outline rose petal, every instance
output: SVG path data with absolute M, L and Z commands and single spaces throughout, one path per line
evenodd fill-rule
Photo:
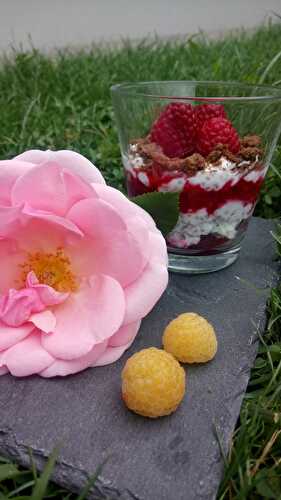
M 152 231 L 158 231 L 154 222 L 151 216 L 147 212 L 137 205 L 129 200 L 126 196 L 116 189 L 106 185 L 99 184 L 95 185 L 93 185 L 95 191 L 100 198 L 111 205 L 125 221 L 132 217 L 139 217 L 143 219 L 147 225 L 148 229 Z
M 92 365 L 93 367 L 102 366 L 113 363 L 114 362 L 118 360 L 123 354 L 131 345 L 133 341 L 133 340 L 126 344 L 118 347 L 108 347 L 104 353 L 104 354 L 95 361 Z
M 7 349 L 23 339 L 31 333 L 35 325 L 27 323 L 21 326 L 17 327 L 11 327 L 6 325 L 2 322 L 0 322 L 0 351 Z
M 74 223 L 64 217 L 61 217 L 49 212 L 41 211 L 43 210 L 34 209 L 27 204 L 25 204 L 22 210 L 22 214 L 28 217 L 37 219 L 45 221 L 52 224 L 57 225 L 66 230 L 72 232 L 78 236 L 83 237 L 83 233 L 79 229 Z M 1 210 L 0 212 L 0 219 L 1 217 Z M 1 224 L 1 219 L 0 222 Z
M 37 252 L 52 252 L 61 247 L 65 248 L 71 241 L 82 241 L 81 233 L 78 228 L 78 235 L 73 225 L 71 229 L 65 227 L 60 223 L 55 223 L 45 219 L 26 215 L 21 215 L 24 219 L 24 224 L 19 229 L 9 236 L 16 244 L 19 249 L 28 253 Z
M 106 341 L 99 344 L 95 345 L 91 351 L 87 354 L 77 359 L 73 360 L 65 360 L 55 359 L 54 363 L 40 373 L 41 377 L 45 377 L 64 376 L 76 373 L 89 367 L 103 354 L 107 345 Z
M 70 170 L 64 167 L 62 169 L 62 175 L 65 187 L 67 193 L 68 203 L 68 209 L 73 205 L 79 201 L 86 198 L 98 198 L 96 193 L 90 183 L 86 182 L 81 178 L 79 174 L 75 174 Z
M 130 323 L 144 317 L 150 312 L 165 290 L 168 283 L 168 274 L 167 265 L 168 261 L 166 244 L 164 238 L 158 230 L 154 233 L 150 232 L 150 240 L 151 254 L 149 262 L 139 279 L 125 289 L 126 305 L 127 303 L 124 321 L 125 324 Z
M 20 290 L 10 289 L 7 294 L 0 297 L 0 320 L 6 324 L 10 326 L 15 327 L 22 325 L 29 320 L 32 313 L 43 311 L 45 307 L 35 290 L 25 288 Z
M 73 206 L 67 216 L 71 220 L 92 240 L 91 246 L 92 264 L 90 268 L 93 273 L 99 272 L 111 276 L 116 280 L 124 287 L 136 280 L 146 265 L 149 251 L 148 240 L 148 232 L 141 219 L 135 219 L 135 228 L 130 232 L 122 219 L 116 211 L 107 203 L 100 200 L 88 199 L 80 202 Z M 75 260 L 75 251 L 73 247 L 72 255 Z M 77 246 L 78 254 L 79 260 L 79 246 Z
M 88 353 L 96 344 L 108 339 L 111 336 L 120 328 L 124 316 L 125 304 L 123 291 L 119 283 L 107 276 L 99 275 L 90 278 L 89 283 L 81 286 L 78 292 L 72 294 L 65 303 L 55 308 L 54 312 L 57 322 L 54 332 L 42 338 L 42 345 L 54 356 L 65 360 L 76 359 Z
M 0 294 L 6 294 L 9 289 L 17 286 L 20 276 L 21 272 L 20 265 L 23 261 L 25 257 L 24 253 L 18 251 L 17 247 L 13 241 L 7 240 L 0 240 Z
M 75 176 L 72 172 L 68 171 L 57 164 L 58 163 L 50 162 L 36 166 L 17 179 L 12 189 L 11 198 L 13 205 L 20 205 L 27 202 L 32 208 L 53 213 L 60 216 L 64 216 L 66 212 L 70 209 L 72 205 L 83 199 L 91 196 L 96 197 L 95 191 L 90 185 L 85 183 L 79 176 Z
M 2 353 L 0 360 L 0 365 L 6 366 L 12 375 L 22 377 L 34 374 L 42 371 L 52 364 L 54 362 L 54 358 L 43 348 L 40 341 L 41 333 L 37 330 L 26 338 L 13 346 Z
M 76 224 L 83 232 L 89 236 L 94 237 L 98 234 L 105 232 L 105 228 L 107 228 L 106 232 L 108 236 L 111 231 L 124 231 L 127 229 L 123 220 L 120 216 L 109 204 L 98 199 L 85 199 L 75 204 L 67 214 L 67 218 Z
M 151 249 L 151 253 L 150 257 L 151 261 L 155 261 L 162 264 L 166 267 L 168 266 L 168 257 L 167 248 L 165 240 L 160 231 L 157 230 L 157 232 L 150 233 L 150 243 L 149 245 Z
M 15 160 L 1 160 L 0 163 L 0 205 L 7 206 L 11 206 L 11 191 L 14 184 L 18 177 L 22 175 L 27 172 L 34 167 L 34 165 L 23 161 Z
M 80 154 L 76 152 L 67 150 L 53 151 L 29 150 L 15 157 L 15 159 L 30 162 L 35 164 L 39 164 L 47 161 L 51 161 L 55 162 L 61 166 L 70 170 L 81 177 L 88 182 L 105 184 L 102 174 L 100 172 L 90 161 Z
M 126 311 L 124 321 L 125 324 L 139 320 L 148 314 L 152 309 L 166 288 L 168 281 L 168 273 L 165 265 L 154 262 L 149 262 L 140 278 L 124 289 L 126 301 Z
M 30 316 L 29 321 L 40 330 L 46 333 L 49 333 L 53 331 L 55 327 L 56 323 L 56 318 L 54 314 L 49 310 L 46 310 L 41 312 L 33 314 Z
M 54 163 L 45 163 L 39 166 L 36 166 L 30 170 L 24 175 L 18 178 L 14 185 L 11 193 L 11 197 L 13 205 L 20 205 L 28 202 L 35 209 L 48 211 L 63 216 L 67 209 L 66 191 L 61 167 Z M 55 188 L 55 197 L 54 194 L 54 186 Z
M 136 322 L 125 325 L 123 325 L 109 340 L 109 344 L 108 342 L 109 347 L 118 347 L 127 344 L 135 339 L 141 324 L 141 321 L 136 321 Z
M 14 327 L 20 326 L 30 319 L 30 316 L 36 313 L 42 312 L 48 306 L 60 304 L 68 298 L 69 293 L 62 293 L 58 292 L 48 285 L 39 284 L 34 272 L 29 272 L 27 278 L 26 283 L 26 287 L 19 290 L 11 288 L 7 293 L 0 296 L 0 320 L 7 325 Z
M 26 282 L 26 286 L 34 290 L 37 294 L 41 303 L 47 306 L 52 306 L 60 304 L 64 302 L 69 296 L 69 292 L 65 293 L 56 291 L 55 289 L 50 286 L 44 284 L 40 284 L 34 272 L 30 272 L 27 276 Z
M 127 220 L 126 223 L 129 235 L 135 241 L 137 245 L 141 250 L 143 258 L 143 264 L 142 269 L 144 268 L 151 254 L 150 235 L 151 234 L 148 229 L 146 221 L 142 218 L 138 216 L 134 216 Z
M 0 237 L 7 237 L 19 229 L 21 222 L 21 207 L 17 206 L 18 207 L 8 207 L 0 206 Z
M 79 245 L 75 251 L 73 247 L 70 251 L 70 255 L 74 261 L 78 263 L 80 259 L 85 258 L 88 252 L 88 270 L 91 274 L 102 273 L 110 276 L 121 284 L 122 287 L 126 287 L 140 276 L 147 262 L 146 258 L 149 247 L 142 249 L 132 235 L 126 232 L 122 235 L 112 232 L 110 235 L 102 237 L 93 238 L 87 251 L 79 258 Z M 79 264 L 76 268 L 79 269 Z M 78 257 L 76 261 L 76 256 Z

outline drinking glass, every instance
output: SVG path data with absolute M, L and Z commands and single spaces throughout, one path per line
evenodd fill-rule
M 228 82 L 172 81 L 152 81 L 114 85 L 111 89 L 128 192 L 131 197 L 154 191 L 179 193 L 179 216 L 176 224 L 166 237 L 169 256 L 169 269 L 176 272 L 199 273 L 215 271 L 228 266 L 236 260 L 251 217 L 253 212 L 280 133 L 281 125 L 281 89 L 269 86 L 248 85 Z

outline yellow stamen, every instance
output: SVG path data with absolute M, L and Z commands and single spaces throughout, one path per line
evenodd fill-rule
M 74 274 L 71 268 L 71 263 L 69 258 L 65 254 L 63 248 L 58 248 L 55 253 L 47 253 L 41 252 L 29 253 L 26 262 L 20 265 L 21 269 L 21 280 L 24 285 L 27 276 L 29 272 L 33 271 L 41 284 L 49 285 L 59 292 L 73 292 L 77 290 L 77 282 Z

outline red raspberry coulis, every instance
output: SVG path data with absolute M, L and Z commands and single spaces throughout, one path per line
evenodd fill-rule
M 250 204 L 255 204 L 257 200 L 263 180 L 263 176 L 255 181 L 247 181 L 242 177 L 235 185 L 231 185 L 231 181 L 227 182 L 220 190 L 207 190 L 200 186 L 192 184 L 187 177 L 183 190 L 180 194 L 180 213 L 192 213 L 204 208 L 210 216 L 214 211 L 223 206 L 228 202 L 239 201 L 245 205 Z M 164 172 L 156 167 L 149 170 L 143 170 L 149 180 L 149 185 L 147 186 L 129 172 L 127 172 L 127 182 L 128 192 L 130 196 L 135 196 L 150 192 L 161 190 L 161 186 L 168 183 L 172 180 L 178 178 L 182 178 L 182 175 L 177 172 Z M 200 241 L 197 245 L 191 245 L 188 250 L 198 252 L 206 255 L 225 250 L 226 245 L 232 240 L 211 234 L 206 236 L 202 235 Z M 246 229 L 248 222 L 244 219 L 237 228 L 237 236 Z

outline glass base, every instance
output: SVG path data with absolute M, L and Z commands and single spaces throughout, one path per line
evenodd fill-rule
M 237 259 L 240 251 L 240 247 L 239 247 L 223 253 L 208 255 L 189 255 L 177 254 L 169 251 L 168 255 L 169 259 L 168 267 L 169 271 L 177 273 L 190 274 L 200 274 L 214 272 L 225 268 L 229 266 L 234 263 Z

